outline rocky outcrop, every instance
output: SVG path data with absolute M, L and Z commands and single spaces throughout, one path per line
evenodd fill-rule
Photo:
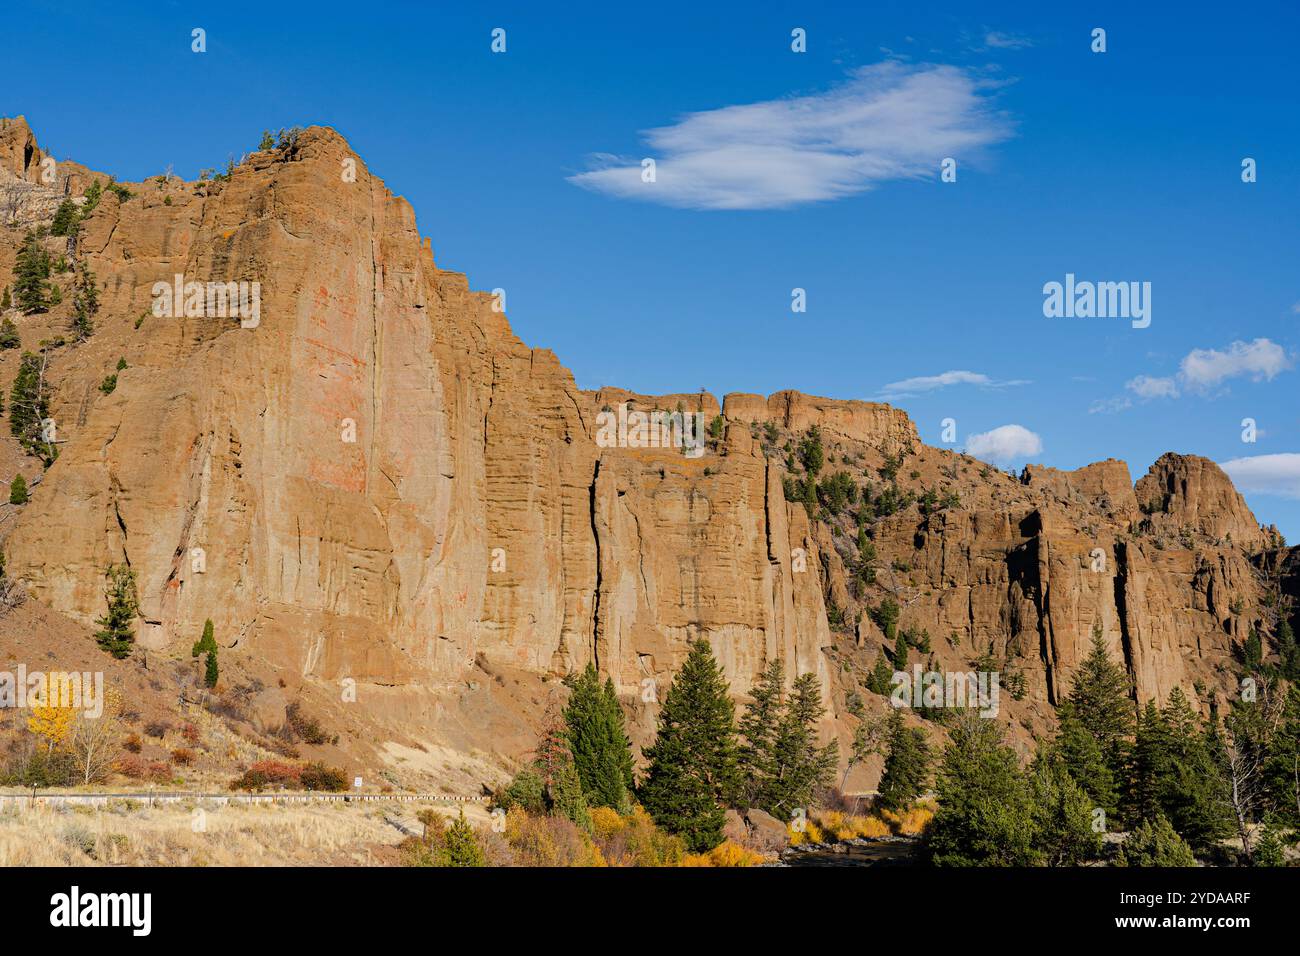
M 1166 455 L 1133 490 L 1125 463 L 1109 460 L 1071 472 L 1032 467 L 1020 481 L 953 452 L 924 446 L 908 416 L 887 405 L 800 395 L 638 395 L 611 387 L 582 392 L 553 353 L 521 343 L 490 295 L 471 290 L 464 275 L 439 267 L 408 203 L 392 195 L 332 129 L 312 128 L 284 147 L 252 154 L 223 182 L 148 181 L 125 203 L 108 192 L 84 224 L 77 251 L 100 281 L 102 306 L 93 337 L 57 352 L 51 366 L 61 451 L 4 543 L 10 573 L 27 581 L 35 599 L 87 625 L 102 613 L 104 569 L 126 562 L 139 579 L 141 643 L 161 654 L 184 654 L 210 617 L 225 651 L 328 690 L 355 680 L 359 702 L 424 741 L 487 750 L 507 747 L 477 688 L 486 680 L 509 689 L 511 674 L 544 681 L 594 662 L 615 681 L 639 742 L 652 735 L 657 703 L 693 638 L 709 640 L 739 698 L 768 660 L 782 658 L 788 674 L 815 672 L 833 712 L 827 731 L 848 734 L 845 701 L 888 640 L 867 613 L 889 597 L 901 605 L 903 626 L 929 632 L 936 666 L 963 670 L 986 658 L 1023 679 L 1024 693 L 1006 701 L 1008 722 L 1026 743 L 1047 724 L 1096 628 L 1133 673 L 1138 696 L 1164 696 L 1171 687 L 1215 680 L 1260 597 L 1248 551 L 1259 528 L 1223 473 L 1206 460 Z M 787 500 L 787 451 L 817 425 L 831 472 L 876 498 L 892 486 L 919 499 L 863 520 L 876 557 L 866 558 L 850 515 Z M 600 429 L 619 412 L 721 415 L 721 430 L 696 451 Z M 160 292 L 181 275 L 183 282 L 259 284 L 257 316 L 221 314 L 204 294 L 194 308 L 159 308 Z M 1160 519 L 1196 534 L 1188 544 L 1139 524 L 1158 497 Z M 97 386 L 122 357 L 127 366 L 107 396 Z

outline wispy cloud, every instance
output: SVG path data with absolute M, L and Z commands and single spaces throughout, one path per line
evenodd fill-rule
M 1300 499 L 1300 453 L 1274 454 L 1242 457 L 1221 463 L 1221 467 L 1228 473 L 1237 487 L 1242 491 L 1276 495 Z
M 966 452 L 979 459 L 999 463 L 1006 463 L 1024 459 L 1029 456 L 1040 454 L 1043 446 L 1040 436 L 1018 424 L 1008 424 L 983 433 L 976 434 L 969 437 L 966 444 Z
M 1012 135 L 1012 122 L 990 102 L 995 85 L 963 69 L 946 65 L 911 65 L 892 61 L 854 70 L 845 83 L 823 93 L 731 106 L 687 115 L 674 125 L 644 132 L 655 166 L 654 182 L 643 181 L 642 157 L 592 156 L 589 169 L 568 178 L 577 185 L 613 196 L 693 209 L 758 209 L 783 208 L 855 195 L 885 182 L 937 177 L 942 158 L 966 159 Z
M 1266 338 L 1258 338 L 1251 342 L 1235 341 L 1223 349 L 1195 349 L 1182 358 L 1177 375 L 1160 377 L 1142 374 L 1128 381 L 1124 387 L 1143 402 L 1159 399 L 1175 399 L 1188 392 L 1209 396 L 1231 379 L 1247 377 L 1253 381 L 1269 381 L 1294 367 L 1294 358 L 1280 345 Z M 1117 398 L 1099 400 L 1090 407 L 1089 413 L 1114 413 L 1132 407 L 1134 401 L 1122 396 Z
M 988 31 L 983 38 L 983 49 L 1020 49 L 1033 46 L 1033 41 L 1024 36 L 994 31 Z
M 906 397 L 933 391 L 955 385 L 972 385 L 984 388 L 1002 388 L 1030 384 L 1029 380 L 1019 380 L 997 381 L 982 373 L 963 370 L 951 370 L 935 375 L 913 377 L 884 385 L 879 392 L 879 398 L 893 398 Z

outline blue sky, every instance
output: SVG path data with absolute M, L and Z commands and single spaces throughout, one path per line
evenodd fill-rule
M 528 344 L 553 348 L 585 388 L 609 383 L 644 392 L 782 390 L 892 401 L 913 415 L 926 441 L 939 444 L 942 419 L 956 418 L 959 447 L 1068 468 L 1109 456 L 1127 459 L 1136 479 L 1165 450 L 1201 454 L 1232 466 L 1258 516 L 1300 542 L 1300 125 L 1300 88 L 1294 68 L 1300 13 L 1288 3 L 1254 3 L 1247 12 L 1182 4 L 1176 17 L 1126 4 L 1001 4 L 999 14 L 967 13 L 968 4 L 580 4 L 490 3 L 450 12 L 438 4 L 79 4 L 10 0 L 0 114 L 24 113 L 52 152 L 135 181 L 171 165 L 187 178 L 253 148 L 263 127 L 334 125 L 389 187 L 410 200 L 442 266 L 467 272 L 475 288 L 506 288 L 511 323 Z M 1045 318 L 1043 286 L 1070 273 L 1082 280 L 1151 282 L 1151 325 L 1137 330 L 1124 318 Z M 656 158 L 657 183 L 640 183 L 640 161 Z M 957 182 L 940 182 L 939 161 L 957 159 Z M 207 53 L 191 53 L 192 28 L 207 30 Z M 1241 182 L 1242 158 L 1256 159 L 1258 182 Z M 791 312 L 791 289 L 806 289 L 807 312 Z M 491 53 L 491 30 L 506 29 L 506 53 Z M 1106 53 L 1091 52 L 1093 27 L 1106 29 Z M 793 28 L 806 30 L 807 53 L 791 52 Z M 1257 441 L 1242 442 L 1244 418 L 1257 421 Z

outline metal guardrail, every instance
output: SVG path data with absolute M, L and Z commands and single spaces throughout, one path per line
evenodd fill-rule
M 45 806 L 75 805 L 106 806 L 113 802 L 126 801 L 142 802 L 148 805 L 194 802 L 220 805 L 237 804 L 298 804 L 324 802 L 363 803 L 368 802 L 414 802 L 481 803 L 488 801 L 486 796 L 462 797 L 434 794 L 391 794 L 308 792 L 243 793 L 233 792 L 219 792 L 215 793 L 170 791 L 111 793 L 63 793 L 38 791 L 34 793 L 12 794 L 0 794 L 0 809 L 10 805 Z

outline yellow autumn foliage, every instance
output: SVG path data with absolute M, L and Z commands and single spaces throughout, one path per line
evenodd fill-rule
M 725 841 L 721 844 L 704 854 L 687 854 L 682 860 L 680 865 L 684 867 L 745 867 L 759 865 L 766 861 L 764 857 L 731 841 Z

